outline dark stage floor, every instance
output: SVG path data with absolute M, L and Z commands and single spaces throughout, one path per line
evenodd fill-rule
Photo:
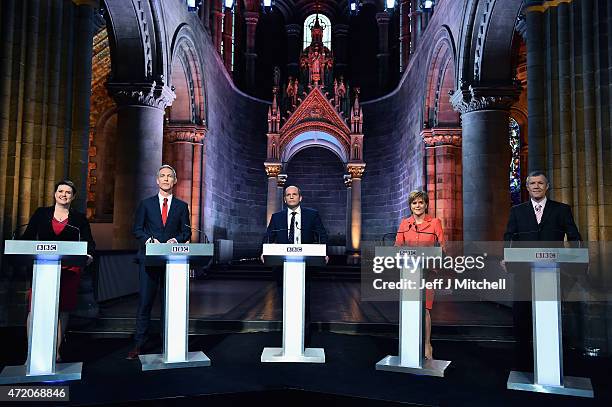
M 282 300 L 277 291 L 275 282 L 264 278 L 234 279 L 214 278 L 201 280 L 192 280 L 190 287 L 190 308 L 191 332 L 202 334 L 229 332 L 245 332 L 279 330 L 282 317 Z M 358 280 L 336 279 L 320 279 L 312 282 L 310 303 L 313 323 L 316 329 L 342 333 L 397 334 L 399 307 L 397 302 L 363 302 L 360 297 L 360 284 Z M 444 293 L 440 293 L 432 311 L 433 333 L 439 338 L 479 340 L 511 340 L 512 313 L 509 307 L 487 301 L 475 302 L 452 302 L 444 300 Z M 100 333 L 131 334 L 135 325 L 135 318 L 139 296 L 135 294 L 101 303 L 99 317 L 94 324 L 85 322 L 80 326 L 74 318 L 71 330 L 89 333 Z M 152 312 L 153 319 L 159 318 L 161 309 L 159 295 Z
M 314 333 L 312 346 L 325 347 L 327 363 L 323 364 L 260 364 L 260 356 L 263 346 L 280 346 L 280 333 L 264 333 L 190 336 L 190 350 L 202 350 L 213 360 L 210 367 L 141 372 L 139 362 L 124 360 L 130 344 L 129 339 L 113 338 L 100 338 L 90 334 L 70 333 L 63 354 L 65 361 L 84 361 L 82 381 L 70 383 L 71 405 L 105 404 L 112 405 L 239 405 L 283 402 L 292 405 L 314 405 L 388 406 L 404 403 L 412 405 L 471 406 L 515 406 L 538 405 L 572 406 L 612 405 L 610 360 L 586 359 L 570 354 L 565 356 L 565 374 L 591 377 L 596 396 L 595 400 L 506 390 L 506 381 L 512 362 L 511 344 L 500 342 L 465 342 L 433 341 L 436 358 L 453 360 L 444 378 L 423 377 L 406 374 L 376 371 L 375 363 L 389 353 L 396 354 L 397 341 L 389 338 L 360 335 L 346 335 L 330 333 Z M 25 333 L 23 329 L 2 329 L 2 364 L 23 364 L 25 356 Z

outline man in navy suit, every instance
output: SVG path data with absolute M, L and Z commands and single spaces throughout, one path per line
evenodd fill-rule
M 544 173 L 539 171 L 533 171 L 526 179 L 526 187 L 530 197 L 529 201 L 515 206 L 511 209 L 504 239 L 515 247 L 519 246 L 526 247 L 557 246 L 562 247 L 566 236 L 568 241 L 575 242 L 581 239 L 569 205 L 559 202 L 547 199 L 546 194 L 549 188 L 549 182 Z M 531 346 L 532 336 L 531 302 L 524 300 L 531 297 L 531 277 L 530 270 L 526 267 L 514 265 L 514 293 L 515 301 L 513 306 L 514 330 L 516 345 L 516 358 L 517 368 L 526 369 L 532 367 L 532 350 Z
M 326 244 L 328 239 L 328 235 L 317 210 L 303 207 L 300 205 L 302 200 L 301 190 L 296 186 L 289 186 L 285 189 L 284 196 L 284 201 L 288 209 L 272 214 L 267 230 L 265 242 L 269 243 L 288 244 L 310 244 L 315 243 Z M 309 273 L 307 273 L 305 284 L 305 296 L 306 300 L 305 317 L 305 344 L 310 344 L 310 287 L 311 285 Z M 282 298 L 283 271 L 282 267 L 275 267 L 273 270 L 277 285 L 277 294 Z M 263 254 L 261 258 L 264 262 Z M 328 258 L 326 255 L 326 263 Z
M 136 210 L 133 232 L 140 245 L 137 257 L 139 264 L 140 296 L 137 318 L 134 348 L 128 354 L 128 359 L 137 359 L 146 341 L 150 322 L 151 309 L 159 286 L 163 286 L 165 269 L 161 267 L 144 267 L 145 244 L 174 243 L 184 243 L 188 241 L 191 234 L 188 204 L 173 196 L 173 189 L 177 182 L 176 171 L 170 165 L 162 165 L 157 173 L 158 194 L 141 201 Z M 163 310 L 162 312 L 162 330 L 163 328 Z
M 267 229 L 266 238 L 266 242 L 270 243 L 289 244 L 304 244 L 317 243 L 326 244 L 328 237 L 327 233 L 317 210 L 308 208 L 301 207 L 302 196 L 299 188 L 295 186 L 290 186 L 285 189 L 284 196 L 284 201 L 288 208 L 273 214 Z

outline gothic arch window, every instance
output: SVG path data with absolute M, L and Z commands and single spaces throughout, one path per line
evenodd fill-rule
M 520 154 L 521 150 L 521 140 L 520 127 L 518 123 L 514 118 L 510 117 L 509 122 L 509 142 L 511 150 L 511 157 L 509 178 L 510 184 L 509 183 L 512 206 L 521 203 L 521 175 L 520 166 L 521 158 Z
M 323 29 L 323 45 L 331 50 L 331 23 L 328 17 L 322 14 L 318 14 L 319 22 Z M 304 31 L 304 42 L 303 49 L 309 46 L 312 40 L 311 35 L 311 29 L 315 22 L 317 14 L 311 14 L 305 19 L 303 33 Z

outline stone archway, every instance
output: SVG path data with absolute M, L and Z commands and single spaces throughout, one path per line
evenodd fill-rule
M 267 211 L 266 223 L 270 221 L 271 215 L 281 209 L 282 193 L 287 177 L 284 172 L 290 159 L 302 150 L 312 147 L 321 147 L 334 153 L 342 163 L 347 173 L 343 176 L 347 192 L 347 212 L 351 216 L 347 217 L 346 234 L 346 251 L 352 254 L 359 254 L 361 239 L 361 179 L 364 174 L 362 121 L 363 117 L 359 103 L 358 92 L 351 110 L 350 127 L 346 124 L 345 120 L 316 85 L 291 114 L 284 124 L 280 126 L 281 117 L 276 97 L 278 89 L 273 89 L 273 102 L 268 114 L 268 129 L 267 158 L 264 164 L 268 178 Z
M 451 32 L 446 27 L 442 27 L 436 34 L 434 45 L 428 59 L 428 71 L 424 108 L 424 127 L 421 131 L 425 152 L 425 184 L 429 199 L 429 205 L 428 212 L 433 216 L 440 218 L 443 223 L 445 234 L 449 240 L 460 240 L 462 236 L 462 200 L 461 191 L 462 187 L 461 136 L 461 128 L 459 115 L 454 110 L 448 98 L 449 92 L 455 89 L 456 56 Z
M 164 125 L 164 135 L 163 162 L 172 165 L 177 171 L 178 180 L 175 190 L 176 196 L 189 204 L 191 219 L 191 225 L 195 228 L 192 232 L 191 242 L 199 242 L 201 237 L 199 232 L 195 229 L 203 230 L 202 219 L 204 191 L 205 147 L 205 138 L 207 132 L 205 94 L 201 69 L 202 64 L 192 39 L 193 35 L 187 26 L 182 26 L 176 36 L 172 48 L 170 79 L 176 98 L 171 107 L 166 108 L 166 119 Z

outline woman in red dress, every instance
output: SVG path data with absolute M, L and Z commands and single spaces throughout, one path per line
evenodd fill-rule
M 430 246 L 439 245 L 444 247 L 445 243 L 445 238 L 440 219 L 431 217 L 430 215 L 426 214 L 428 205 L 428 195 L 423 191 L 416 190 L 411 192 L 408 199 L 408 203 L 412 214 L 410 217 L 402 219 L 396 237 L 395 246 Z M 431 343 L 431 322 L 430 311 L 433 305 L 434 291 L 430 289 L 426 289 L 426 299 L 425 338 L 424 351 L 426 359 L 432 359 L 433 349 Z
M 30 219 L 27 227 L 20 239 L 25 240 L 68 241 L 88 241 L 88 255 L 87 266 L 92 262 L 95 245 L 88 220 L 84 214 L 70 208 L 71 203 L 74 199 L 76 194 L 76 186 L 71 180 L 62 180 L 56 184 L 54 196 L 55 204 L 49 207 L 41 207 L 36 210 Z M 70 267 L 62 266 L 60 281 L 59 314 L 58 323 L 56 358 L 57 362 L 61 360 L 59 351 L 68 321 L 69 312 L 75 310 L 77 303 L 77 297 L 80 279 L 81 267 Z M 31 289 L 28 293 L 28 303 L 31 296 Z M 29 330 L 30 315 L 28 311 L 28 328 Z

